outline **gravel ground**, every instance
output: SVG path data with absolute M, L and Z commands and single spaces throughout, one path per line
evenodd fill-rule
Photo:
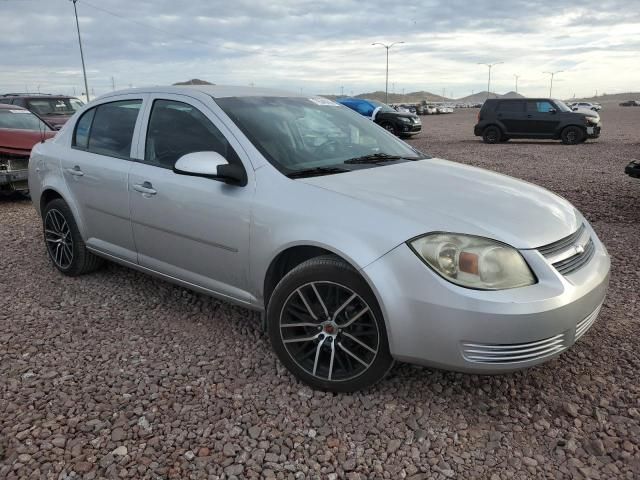
M 425 131 L 411 142 L 432 154 L 510 174 L 542 185 L 568 198 L 585 214 L 608 247 L 614 264 L 609 295 L 598 321 L 576 346 L 555 360 L 525 372 L 489 377 L 451 373 L 398 364 L 385 381 L 368 391 L 350 396 L 315 392 L 295 381 L 277 362 L 254 314 L 114 265 L 92 275 L 73 279 L 58 275 L 45 256 L 39 220 L 27 201 L 0 200 L 0 241 L 3 246 L 0 268 L 0 435 L 0 478 L 237 478 L 251 477 L 304 478 L 588 478 L 640 478 L 640 343 L 637 332 L 640 250 L 638 223 L 639 182 L 621 173 L 626 162 L 639 152 L 640 109 L 604 107 L 604 133 L 599 140 L 576 146 L 564 146 L 556 142 L 513 141 L 500 145 L 484 145 L 471 135 L 476 109 L 445 116 L 424 117 Z

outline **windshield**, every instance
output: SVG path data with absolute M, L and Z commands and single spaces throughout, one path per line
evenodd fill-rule
M 71 115 L 84 106 L 80 100 L 71 98 L 39 98 L 37 99 L 31 99 L 27 101 L 28 109 L 40 115 Z
M 413 160 L 427 158 L 403 142 L 390 135 L 367 118 L 332 101 L 319 97 L 308 98 L 268 97 L 231 97 L 215 99 L 217 103 L 269 162 L 285 174 L 312 168 L 345 166 L 344 161 L 367 156 L 384 154 Z M 374 164 L 366 166 L 371 168 Z
M 381 112 L 389 113 L 393 113 L 397 112 L 391 107 L 390 106 L 378 101 L 372 100 L 367 100 L 368 102 L 372 104 L 376 107 L 381 107 Z
M 47 131 L 52 129 L 35 115 L 27 110 L 15 109 L 0 109 L 0 128 L 11 129 Z
M 555 100 L 555 103 L 558 108 L 561 112 L 572 112 L 571 108 L 568 107 L 564 102 L 559 100 Z

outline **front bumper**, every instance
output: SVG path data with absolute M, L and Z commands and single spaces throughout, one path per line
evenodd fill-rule
M 400 133 L 403 135 L 414 135 L 420 133 L 422 129 L 422 124 L 420 123 L 402 123 L 400 127 Z
M 587 135 L 590 138 L 597 138 L 600 136 L 601 130 L 601 124 L 597 124 L 595 125 L 589 125 L 586 127 Z
M 541 363 L 559 354 L 571 346 L 594 323 L 605 296 L 609 278 L 610 259 L 604 247 L 588 226 L 595 244 L 595 253 L 585 266 L 565 276 L 556 271 L 537 250 L 522 250 L 522 254 L 538 277 L 538 283 L 527 287 L 498 291 L 483 291 L 467 289 L 454 285 L 435 274 L 405 245 L 401 245 L 362 270 L 373 288 L 385 317 L 391 353 L 398 360 L 464 372 L 495 373 L 520 369 Z
M 17 182 L 23 182 L 28 180 L 28 172 L 27 168 L 22 170 L 0 170 L 0 186 L 9 185 L 13 184 Z

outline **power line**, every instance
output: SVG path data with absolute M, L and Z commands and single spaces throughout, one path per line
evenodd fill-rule
M 142 27 L 154 30 L 173 37 L 180 38 L 187 41 L 209 47 L 214 47 L 247 54 L 262 55 L 278 57 L 282 57 L 282 55 L 269 52 L 252 50 L 247 50 L 239 48 L 216 44 L 180 34 L 175 32 L 170 32 L 161 28 L 145 23 L 136 20 L 127 16 L 122 15 L 99 6 L 97 6 L 85 0 L 82 0 L 82 3 L 96 10 L 98 10 L 125 21 L 127 21 Z

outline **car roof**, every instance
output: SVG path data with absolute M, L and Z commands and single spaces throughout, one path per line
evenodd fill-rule
M 40 98 L 45 99 L 55 99 L 64 98 L 77 99 L 77 97 L 61 94 L 40 94 L 18 93 L 8 93 L 6 94 L 0 94 L 0 100 L 3 98 L 16 98 L 16 97 L 32 99 L 36 99 Z
M 0 110 L 25 110 L 29 111 L 28 110 L 22 107 L 16 105 L 6 104 L 0 103 Z
M 298 97 L 307 98 L 314 95 L 305 95 L 289 91 L 268 88 L 244 86 L 214 85 L 183 85 L 179 86 L 165 86 L 143 87 L 116 91 L 103 96 L 119 95 L 141 93 L 159 93 L 172 94 L 189 93 L 197 90 L 214 98 L 239 97 Z

